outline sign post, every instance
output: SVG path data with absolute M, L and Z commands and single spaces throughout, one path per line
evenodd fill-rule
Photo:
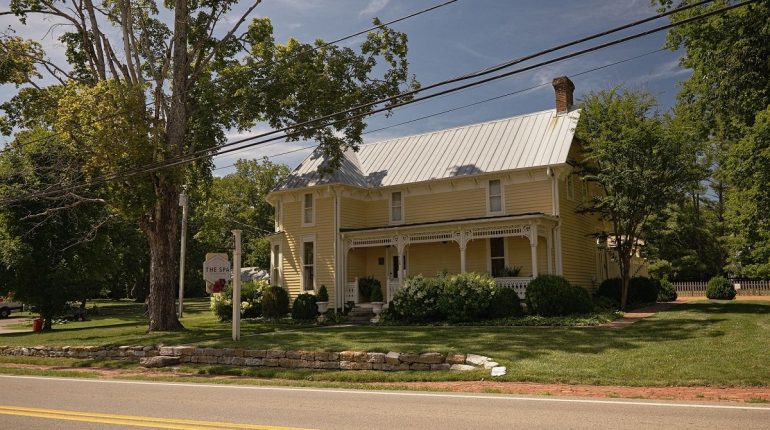
M 184 287 L 185 275 L 186 245 L 187 222 L 188 214 L 188 201 L 186 191 L 184 188 L 179 197 L 179 204 L 182 208 L 181 244 L 179 267 L 180 272 L 179 275 L 179 302 L 178 317 L 182 319 L 183 313 Z
M 232 307 L 233 311 L 232 316 L 232 337 L 233 341 L 238 341 L 240 338 L 240 327 L 241 281 L 241 230 L 233 230 L 232 232 L 234 236 L 235 246 L 233 254 L 234 265 L 233 270 L 233 288 Z

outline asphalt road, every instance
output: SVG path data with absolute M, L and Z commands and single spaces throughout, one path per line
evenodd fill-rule
M 142 428 L 203 429 L 239 428 L 244 429 L 464 429 L 510 429 L 514 428 L 583 429 L 610 428 L 614 430 L 655 428 L 678 429 L 770 429 L 770 406 L 758 404 L 718 404 L 609 399 L 580 399 L 548 396 L 532 397 L 478 394 L 462 394 L 380 391 L 358 391 L 294 388 L 120 381 L 8 376 L 0 376 L 0 429 L 121 429 Z

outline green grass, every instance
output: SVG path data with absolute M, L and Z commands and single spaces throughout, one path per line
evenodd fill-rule
M 507 367 L 508 374 L 498 380 L 600 384 L 609 385 L 691 385 L 770 386 L 770 363 L 766 360 L 770 347 L 770 302 L 693 302 L 682 304 L 620 330 L 600 327 L 472 327 L 450 326 L 415 327 L 329 327 L 309 328 L 250 321 L 243 324 L 241 343 L 230 341 L 230 324 L 217 322 L 206 309 L 206 304 L 199 301 L 192 304 L 183 321 L 188 330 L 177 333 L 146 333 L 146 321 L 139 315 L 141 306 L 123 302 L 103 309 L 105 315 L 86 322 L 57 326 L 53 332 L 40 334 L 22 333 L 0 335 L 0 345 L 73 345 L 187 343 L 222 347 L 275 348 L 339 351 L 345 350 L 471 352 L 489 356 Z M 337 381 L 399 381 L 429 379 L 480 379 L 478 374 L 467 375 L 444 372 L 423 376 L 419 372 L 402 375 L 383 372 L 321 372 L 315 371 L 230 368 L 211 366 L 190 368 L 193 373 L 226 373 L 262 378 L 307 379 Z

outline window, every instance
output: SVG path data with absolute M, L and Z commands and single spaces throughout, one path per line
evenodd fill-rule
M 403 215 L 402 192 L 392 192 L 391 195 L 391 222 L 394 223 L 403 222 Z
M 574 176 L 573 174 L 569 174 L 566 179 L 567 196 L 569 200 L 574 200 L 575 196 L 574 180 Z
M 500 237 L 501 238 L 490 238 L 490 266 L 492 277 L 500 277 L 504 275 L 505 271 L 505 239 Z
M 310 193 L 304 195 L 303 208 L 303 224 L 308 225 L 313 224 L 314 220 L 314 206 L 313 208 L 314 202 L 313 195 Z
M 271 285 L 280 285 L 280 266 L 281 260 L 280 249 L 280 245 L 274 245 L 273 250 L 271 281 Z
M 488 208 L 490 213 L 497 213 L 502 212 L 503 205 L 502 198 L 502 188 L 500 180 L 489 180 L 488 196 L 489 194 Z
M 303 242 L 302 257 L 303 276 L 302 281 L 303 291 L 309 291 L 314 290 L 314 242 Z

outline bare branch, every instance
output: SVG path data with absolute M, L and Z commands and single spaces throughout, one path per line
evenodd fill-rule
M 90 230 L 77 240 L 72 242 L 60 251 L 63 252 L 71 248 L 85 243 L 90 242 L 95 238 L 98 231 L 101 227 L 112 219 L 118 215 L 113 214 L 109 214 L 97 223 L 91 226 Z

